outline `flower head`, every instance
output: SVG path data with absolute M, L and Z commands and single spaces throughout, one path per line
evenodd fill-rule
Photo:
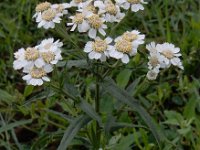
M 144 8 L 142 4 L 146 4 L 148 3 L 143 1 L 145 0 L 116 0 L 117 4 L 121 7 L 122 7 L 127 10 L 127 9 L 131 8 L 131 11 L 136 12 L 140 10 L 144 10 Z
M 86 17 L 89 24 L 90 28 L 88 33 L 89 37 L 93 39 L 96 38 L 97 34 L 97 30 L 101 35 L 105 36 L 106 35 L 106 31 L 105 33 L 104 29 L 107 29 L 107 25 L 104 24 L 105 20 L 104 18 L 100 17 L 100 15 L 96 14 L 90 14 Z
M 96 59 L 96 60 L 100 59 L 102 61 L 106 61 L 106 57 L 109 57 L 109 51 L 113 50 L 115 48 L 109 44 L 113 41 L 112 40 L 110 37 L 108 37 L 105 39 L 104 40 L 98 37 L 97 37 L 93 40 L 95 41 L 90 41 L 85 45 L 84 52 L 89 53 L 89 55 L 88 55 L 90 59 Z
M 112 22 L 110 23 L 116 22 L 120 22 L 123 18 L 125 15 L 125 14 L 120 12 L 120 10 L 119 6 L 114 4 L 111 0 L 105 0 L 104 2 L 99 0 L 98 0 L 94 2 L 94 6 L 99 8 L 98 14 L 103 14 L 104 17 L 106 22 Z
M 130 32 L 126 31 L 123 35 L 116 38 L 115 41 L 115 50 L 114 50 L 110 52 L 110 56 L 117 59 L 121 59 L 123 63 L 128 63 L 129 61 L 129 56 L 132 56 L 137 54 L 137 50 L 138 46 L 144 43 L 144 41 L 145 35 L 140 35 L 140 32 L 136 31 L 138 30 L 134 30 Z

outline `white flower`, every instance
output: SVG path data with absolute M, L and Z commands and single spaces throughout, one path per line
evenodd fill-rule
M 35 66 L 40 67 L 40 65 L 38 65 L 40 61 L 40 56 L 39 51 L 37 46 L 35 47 L 29 47 L 25 50 L 24 48 L 19 49 L 16 53 L 14 53 L 16 59 L 13 63 L 13 66 L 15 70 L 23 69 L 23 71 L 29 68 L 30 67 L 31 67 Z
M 96 38 L 97 34 L 97 30 L 101 35 L 105 36 L 106 35 L 106 31 L 105 33 L 104 29 L 107 29 L 107 25 L 104 24 L 105 20 L 106 19 L 102 18 L 97 14 L 88 14 L 90 15 L 86 16 L 88 22 L 90 26 L 89 32 L 88 33 L 89 37 L 93 39 Z
M 137 54 L 137 50 L 138 46 L 144 43 L 144 41 L 145 35 L 140 35 L 140 32 L 136 30 L 134 30 L 130 32 L 129 31 L 125 32 L 122 36 L 117 37 L 115 40 L 115 50 L 110 52 L 110 56 L 117 59 L 122 59 L 120 60 L 124 63 L 128 63 L 129 61 L 129 55 L 132 56 Z
M 150 52 L 148 53 L 158 53 L 158 51 L 157 51 L 155 42 L 151 42 L 150 44 L 146 45 L 146 49 Z
M 61 13 L 63 15 L 68 14 L 68 12 L 67 8 L 70 8 L 70 5 L 67 3 L 64 3 L 60 4 L 54 4 L 50 7 L 56 10 L 56 13 Z
M 156 48 L 158 52 L 162 54 L 164 57 L 163 56 L 163 60 L 168 68 L 169 67 L 170 67 L 171 64 L 180 68 L 180 69 L 184 69 L 181 61 L 179 57 L 181 56 L 180 49 L 180 48 L 174 46 L 173 44 L 169 43 L 164 43 L 162 44 L 157 44 Z
M 110 0 L 105 0 L 104 2 L 99 0 L 98 0 L 94 2 L 94 6 L 99 8 L 98 14 L 103 14 L 104 17 L 106 22 L 111 22 L 111 23 L 115 22 L 119 22 L 124 18 L 125 14 L 120 12 L 120 9 L 118 5 L 112 4 L 114 3 Z
M 116 0 L 117 4 L 121 7 L 122 7 L 127 10 L 127 9 L 131 8 L 131 11 L 136 12 L 140 10 L 144 10 L 144 8 L 142 4 L 146 4 L 148 3 L 143 1 L 145 0 Z
M 165 66 L 165 65 L 162 58 L 163 58 L 161 54 L 160 56 L 160 53 L 150 53 L 150 56 L 147 58 L 149 59 L 148 66 L 149 71 L 150 70 L 154 69 L 159 71 L 160 68 L 164 68 Z
M 78 27 L 78 31 L 81 33 L 83 32 L 87 32 L 90 28 L 90 26 L 88 22 L 85 17 L 90 14 L 90 12 L 84 11 L 83 12 L 79 12 L 74 15 L 76 16 L 71 16 L 68 18 L 72 19 L 72 23 L 67 23 L 67 26 L 72 26 L 71 30 L 69 31 L 73 31 L 77 28 L 75 27 Z
M 150 70 L 155 69 L 159 71 L 160 68 L 165 68 L 166 66 L 165 62 L 162 60 L 164 60 L 164 56 L 162 55 L 157 51 L 155 42 L 151 42 L 150 44 L 146 45 L 146 49 L 150 52 L 148 57 L 149 61 L 148 63 L 148 67 Z
M 62 13 L 58 13 L 56 9 L 50 8 L 48 8 L 48 9 L 38 14 L 37 19 L 36 17 L 36 21 L 38 24 L 38 28 L 44 27 L 46 29 L 53 28 L 55 27 L 55 23 L 59 23 L 61 22 L 61 18 L 60 17 L 64 15 Z
M 149 70 L 147 74 L 148 75 L 146 75 L 149 80 L 156 80 L 157 77 L 159 72 L 157 71 L 159 70 L 154 69 L 153 70 Z
M 103 40 L 98 37 L 93 41 L 89 41 L 85 46 L 84 51 L 85 52 L 90 54 L 88 55 L 90 59 L 96 59 L 96 60 L 100 59 L 102 61 L 106 61 L 106 57 L 109 57 L 109 51 L 114 50 L 114 47 L 110 45 L 109 45 L 112 41 L 113 40 L 109 37 L 108 37 L 104 40 Z
M 134 30 L 130 31 L 126 31 L 121 37 L 117 37 L 120 39 L 121 38 L 130 42 L 132 42 L 132 44 L 136 47 L 137 47 L 142 44 L 144 43 L 145 35 L 143 34 L 139 34 L 141 33 L 137 30 Z
M 40 53 L 40 57 L 38 62 L 37 67 L 39 66 L 39 68 L 45 66 L 43 65 L 50 64 L 55 65 L 60 60 L 62 60 L 61 51 L 61 49 L 60 49 L 63 45 L 63 43 L 58 40 L 54 42 L 54 39 L 52 38 L 47 39 L 43 40 L 39 46 L 38 47 Z
M 82 3 L 79 8 L 78 11 L 84 12 L 84 11 L 88 12 L 88 11 L 92 13 L 96 13 L 97 11 L 97 10 L 93 4 L 93 0 L 87 0 L 87 1 Z
M 50 8 L 51 8 L 51 3 L 47 2 L 43 2 L 41 3 L 40 3 L 36 6 L 35 10 L 36 12 L 33 16 L 33 18 L 37 18 L 39 15 L 40 14 L 44 11 Z
M 122 39 L 115 40 L 116 43 L 115 44 L 115 49 L 111 51 L 110 51 L 109 55 L 114 58 L 119 59 L 121 59 L 122 62 L 126 64 L 129 62 L 129 55 L 132 56 L 136 54 L 137 52 L 137 47 L 134 46 L 132 42 Z
M 70 6 L 73 7 L 78 7 L 78 8 L 82 7 L 83 1 L 84 0 L 73 0 L 70 2 Z
M 30 85 L 36 86 L 38 86 L 36 85 L 41 86 L 44 82 L 45 81 L 49 82 L 51 80 L 47 77 L 47 73 L 53 72 L 51 71 L 53 70 L 51 65 L 47 65 L 42 68 L 33 67 L 25 72 L 28 73 L 27 75 L 23 76 L 23 80 L 25 80 L 29 86 Z

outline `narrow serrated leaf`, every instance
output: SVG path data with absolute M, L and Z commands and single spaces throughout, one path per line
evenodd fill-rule
M 80 115 L 82 116 L 78 116 L 75 120 L 74 119 L 71 123 L 68 127 L 68 128 L 65 132 L 59 146 L 57 150 L 66 150 L 69 145 L 73 139 L 77 134 L 80 129 L 86 125 L 87 125 L 87 124 L 91 119 L 90 117 L 85 115 Z

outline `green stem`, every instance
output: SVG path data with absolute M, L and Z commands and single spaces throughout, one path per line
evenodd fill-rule
M 100 77 L 96 76 L 96 90 L 95 105 L 95 110 L 99 115 L 100 113 L 100 94 L 99 91 L 100 93 L 99 86 L 99 78 Z M 98 145 L 97 150 L 100 146 L 101 136 L 101 131 L 98 121 L 96 121 L 96 135 L 98 140 L 97 143 L 98 141 Z M 96 73 L 99 74 L 99 67 L 97 64 L 96 69 Z

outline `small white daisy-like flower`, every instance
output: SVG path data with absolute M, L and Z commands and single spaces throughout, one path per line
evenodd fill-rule
M 115 40 L 115 47 L 114 45 L 115 49 L 111 51 L 110 52 L 110 56 L 117 59 L 121 59 L 122 62 L 126 64 L 129 62 L 129 55 L 132 56 L 136 54 L 137 52 L 137 47 L 135 47 L 133 43 L 129 41 L 122 39 L 119 39 Z
M 151 44 L 146 45 L 146 49 L 150 52 L 148 53 L 158 53 L 157 49 L 156 48 L 156 43 L 154 42 L 149 43 Z
M 14 53 L 16 59 L 13 63 L 13 66 L 15 70 L 23 69 L 25 70 L 29 68 L 30 67 L 35 66 L 40 67 L 39 63 L 40 61 L 40 56 L 39 51 L 37 46 L 35 47 L 29 47 L 25 50 L 24 48 L 19 49 L 16 53 Z
M 143 4 L 147 4 L 148 3 L 143 1 L 145 0 L 116 0 L 117 4 L 121 7 L 122 7 L 127 10 L 130 8 L 131 8 L 131 11 L 136 12 L 140 10 L 144 10 L 144 8 Z
M 146 75 L 149 80 L 156 80 L 156 79 L 158 75 L 159 71 L 155 69 L 151 70 L 149 70 L 147 74 L 148 75 Z
M 27 84 L 29 85 L 38 86 L 36 85 L 41 86 L 44 82 L 45 81 L 49 82 L 51 80 L 47 77 L 47 73 L 53 72 L 51 71 L 53 70 L 51 65 L 47 65 L 41 68 L 33 67 L 30 69 L 26 71 L 27 75 L 23 76 L 23 80 L 26 80 Z
M 155 69 L 159 71 L 160 68 L 165 68 L 166 66 L 166 65 L 163 60 L 164 58 L 164 56 L 163 56 L 157 51 L 155 42 L 151 42 L 150 44 L 146 45 L 146 48 L 149 52 L 149 56 L 148 57 L 149 61 L 148 63 L 148 67 L 150 70 Z
M 165 66 L 163 62 L 162 55 L 159 54 L 161 53 L 150 53 L 150 56 L 147 58 L 149 59 L 148 66 L 149 71 L 150 70 L 154 69 L 159 71 L 160 68 L 164 68 Z
M 104 2 L 99 0 L 98 0 L 94 2 L 94 6 L 99 8 L 98 14 L 103 14 L 104 17 L 106 22 L 111 22 L 111 23 L 115 22 L 119 22 L 124 18 L 125 14 L 120 12 L 120 9 L 118 5 L 112 4 L 114 3 L 110 0 L 105 0 Z
M 138 47 L 140 45 L 144 43 L 145 35 L 143 34 L 139 34 L 141 33 L 137 30 L 132 30 L 134 31 L 127 31 L 124 33 L 123 34 L 123 35 L 118 37 L 118 38 L 115 39 L 117 40 L 121 40 L 122 39 L 127 41 L 132 42 L 132 45 L 133 43 L 134 47 Z
M 78 7 L 78 8 L 82 7 L 82 5 L 84 1 L 82 0 L 70 0 L 72 1 L 68 4 L 72 7 Z
M 102 61 L 106 61 L 106 58 L 109 57 L 109 51 L 115 50 L 114 49 L 114 47 L 110 45 L 109 44 L 113 41 L 112 38 L 108 37 L 104 40 L 100 39 L 102 38 L 96 37 L 94 41 L 90 41 L 85 45 L 84 52 L 89 53 L 89 55 L 88 55 L 90 59 L 96 59 L 96 60 L 100 59 Z
M 81 33 L 83 32 L 87 32 L 90 28 L 90 26 L 88 22 L 85 17 L 90 14 L 90 12 L 84 11 L 82 12 L 78 12 L 73 16 L 68 17 L 71 19 L 72 19 L 72 23 L 67 23 L 67 26 L 72 26 L 71 30 L 69 31 L 73 31 L 77 28 L 75 27 L 78 27 L 78 31 Z
M 51 64 L 53 65 L 57 64 L 59 60 L 62 60 L 61 51 L 61 49 L 60 49 L 63 45 L 63 43 L 58 40 L 54 42 L 54 39 L 52 38 L 47 39 L 43 40 L 39 46 L 38 47 L 40 53 L 39 64 L 36 66 L 42 67 L 47 64 Z
M 56 13 L 61 13 L 63 15 L 68 14 L 68 12 L 67 8 L 70 8 L 70 5 L 67 3 L 64 3 L 60 4 L 54 4 L 50 7 L 56 10 Z
M 48 8 L 48 9 L 44 11 L 41 13 L 39 13 L 36 19 L 36 21 L 38 24 L 38 28 L 44 27 L 46 29 L 53 28 L 55 27 L 55 23 L 59 23 L 61 22 L 61 18 L 59 18 L 63 15 L 62 13 L 58 13 L 56 9 L 50 8 Z
M 173 44 L 169 43 L 164 43 L 162 44 L 157 44 L 156 48 L 158 52 L 162 54 L 164 57 L 163 56 L 163 61 L 165 62 L 167 67 L 170 67 L 171 64 L 180 68 L 180 69 L 184 69 L 181 61 L 179 57 L 181 56 L 180 49 L 180 48 L 174 46 Z
M 90 15 L 86 16 L 88 22 L 90 26 L 89 32 L 88 33 L 89 37 L 93 39 L 96 38 L 97 34 L 97 30 L 101 35 L 105 36 L 106 35 L 106 31 L 105 33 L 104 29 L 107 29 L 107 25 L 104 24 L 105 20 L 106 19 L 102 18 L 97 14 L 88 14 Z
M 37 18 L 39 14 L 40 14 L 44 11 L 50 8 L 51 8 L 51 3 L 47 2 L 41 2 L 43 3 L 39 3 L 36 7 L 35 9 L 36 13 L 34 14 L 33 18 Z

